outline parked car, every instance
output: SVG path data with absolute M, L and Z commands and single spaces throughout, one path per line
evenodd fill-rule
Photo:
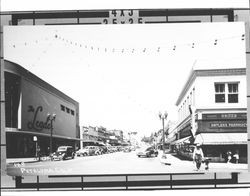
M 109 146 L 108 148 L 108 152 L 111 153 L 116 152 L 116 150 L 113 146 Z
M 99 155 L 103 154 L 103 151 L 101 147 L 100 146 L 96 146 L 95 153 L 95 155 Z
M 74 151 L 73 147 L 71 146 L 61 146 L 59 147 L 58 147 L 57 151 L 53 153 L 51 158 L 53 159 L 51 160 L 63 160 L 70 159 L 68 158 L 74 159 L 75 154 Z
M 152 156 L 157 157 L 158 155 L 158 151 L 153 147 L 146 147 L 148 148 L 139 149 L 138 153 L 137 151 L 137 156 L 140 157 L 150 157 Z
M 78 149 L 80 150 L 76 151 L 76 155 L 80 157 L 81 156 L 88 156 L 89 154 L 89 149 L 87 148 L 81 148 L 83 149 Z
M 102 154 L 104 154 L 108 153 L 108 148 L 105 146 L 99 146 L 100 149 Z
M 131 148 L 129 147 L 127 147 L 123 149 L 123 152 L 131 152 Z

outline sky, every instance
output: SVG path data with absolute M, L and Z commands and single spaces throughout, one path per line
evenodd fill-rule
M 4 58 L 19 64 L 80 103 L 80 126 L 103 126 L 109 129 L 118 129 L 126 131 L 136 131 L 143 135 L 147 135 L 162 128 L 158 116 L 159 111 L 168 113 L 168 120 L 177 121 L 177 111 L 175 103 L 182 89 L 193 66 L 197 68 L 206 68 L 245 67 L 245 42 L 240 39 L 244 31 L 244 23 L 239 22 L 233 23 L 152 24 L 140 25 L 114 25 L 38 26 L 5 26 L 4 31 Z M 217 45 L 213 44 L 217 39 Z

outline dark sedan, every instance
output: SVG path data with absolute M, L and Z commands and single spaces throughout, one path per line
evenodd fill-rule
M 137 156 L 140 157 L 153 157 L 151 156 L 157 157 L 158 155 L 158 151 L 153 147 L 147 147 L 149 148 L 139 149 L 138 153 L 137 151 Z

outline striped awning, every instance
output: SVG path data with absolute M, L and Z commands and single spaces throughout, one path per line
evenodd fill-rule
M 195 144 L 199 143 L 205 145 L 224 145 L 241 144 L 247 144 L 247 133 L 200 133 L 202 134 L 198 134 L 195 139 Z

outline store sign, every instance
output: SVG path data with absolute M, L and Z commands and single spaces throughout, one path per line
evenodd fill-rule
M 202 119 L 207 120 L 214 119 L 212 120 L 217 119 L 215 120 L 220 119 L 246 119 L 246 113 L 224 113 L 220 114 L 204 114 L 202 115 Z
M 210 123 L 210 128 L 245 128 L 247 127 L 247 123 Z
M 143 23 L 143 18 L 141 17 L 139 17 L 139 11 L 137 10 L 112 10 L 110 11 L 109 12 L 109 18 L 105 18 L 102 23 L 105 24 L 138 24 Z
M 32 107 L 34 106 L 29 105 L 28 108 L 28 112 L 33 113 L 33 117 L 31 121 L 28 122 L 27 126 L 30 130 L 31 129 L 38 131 L 43 131 L 41 130 L 46 129 L 51 130 L 49 129 L 53 128 L 53 120 L 52 120 L 48 117 L 42 121 L 37 119 L 41 119 L 39 118 L 39 114 L 41 114 L 43 110 L 43 108 L 42 106 L 38 106 L 37 108 Z

